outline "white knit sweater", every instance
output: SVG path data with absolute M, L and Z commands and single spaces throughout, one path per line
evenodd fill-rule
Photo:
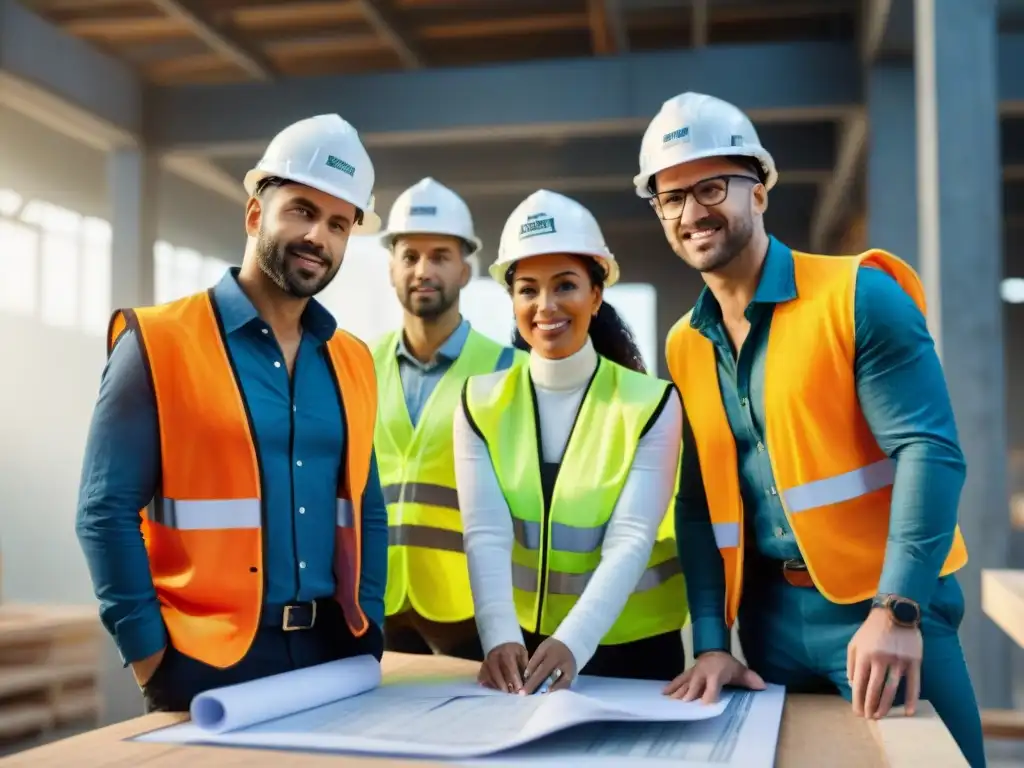
M 601 639 L 615 622 L 647 564 L 657 530 L 671 500 L 681 444 L 682 412 L 678 396 L 672 395 L 655 423 L 640 441 L 628 478 L 606 529 L 601 561 L 577 603 L 553 635 L 572 651 L 578 671 L 591 659 Z M 472 430 L 460 405 L 454 418 L 454 451 L 455 469 L 476 617 L 484 653 L 505 642 L 524 642 L 514 608 L 510 562 L 513 539 L 512 519 L 483 440 Z M 543 457 L 546 462 L 560 462 L 587 384 L 597 364 L 597 355 L 588 337 L 586 345 L 567 359 L 548 360 L 531 351 L 529 365 L 537 396 Z

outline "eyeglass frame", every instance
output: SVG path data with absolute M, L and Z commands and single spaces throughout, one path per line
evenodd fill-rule
M 685 210 L 685 206 L 688 196 L 692 195 L 697 202 L 704 207 L 714 207 L 722 204 L 728 197 L 730 191 L 729 182 L 733 179 L 740 179 L 753 182 L 757 184 L 762 183 L 760 179 L 746 174 L 721 174 L 705 178 L 688 187 L 673 189 L 655 193 L 647 200 L 662 221 L 676 220 L 680 218 Z M 700 201 L 694 193 L 695 188 L 703 184 L 721 179 L 725 184 L 721 199 L 714 203 L 705 203 Z M 682 193 L 683 195 L 679 216 L 667 218 L 662 214 L 662 207 L 659 195 L 676 194 Z

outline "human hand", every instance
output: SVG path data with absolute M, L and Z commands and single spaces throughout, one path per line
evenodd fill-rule
M 490 650 L 481 666 L 478 676 L 478 681 L 486 687 L 507 691 L 511 693 L 518 692 L 523 686 L 522 672 L 528 661 L 528 654 L 526 648 L 520 643 L 511 642 L 498 645 Z
M 143 659 L 131 663 L 131 669 L 137 683 L 140 687 L 144 687 L 152 678 L 163 659 L 167 649 L 166 644 L 161 650 Z
M 525 695 L 535 693 L 553 674 L 556 678 L 547 690 L 551 692 L 568 688 L 576 675 L 576 660 L 567 645 L 550 636 L 542 642 L 530 659 L 524 674 L 525 683 L 519 693 Z
M 876 607 L 871 610 L 868 617 L 848 644 L 847 665 L 847 676 L 852 689 L 852 704 L 855 715 L 875 719 L 882 718 L 890 711 L 902 677 L 906 676 L 905 709 L 907 715 L 914 715 L 920 692 L 920 668 L 923 652 L 923 641 L 919 627 L 905 627 L 895 624 L 886 608 Z
M 669 683 L 663 691 L 665 695 L 687 702 L 693 701 L 699 698 L 706 704 L 714 703 L 717 699 L 722 687 L 728 685 L 740 686 L 753 690 L 762 690 L 766 687 L 763 679 L 755 672 L 744 665 L 731 654 L 723 651 L 710 651 L 700 655 L 693 666 L 682 673 Z

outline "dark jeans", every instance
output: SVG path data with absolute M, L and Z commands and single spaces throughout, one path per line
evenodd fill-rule
M 476 661 L 483 661 L 483 653 L 474 619 L 450 623 L 441 623 L 430 621 L 417 614 L 412 609 L 388 617 L 385 621 L 384 639 L 386 651 L 402 653 L 427 655 L 438 654 Z
M 276 612 L 276 626 L 270 623 L 274 618 L 274 611 L 267 611 L 266 625 L 260 627 L 248 652 L 239 662 L 225 669 L 213 667 L 188 656 L 169 645 L 161 662 L 143 689 L 146 711 L 187 712 L 194 696 L 209 690 L 363 654 L 372 654 L 379 659 L 384 648 L 380 630 L 372 624 L 362 638 L 354 638 L 346 625 L 340 606 L 333 600 L 317 601 L 317 620 L 312 628 L 285 632 L 280 625 L 280 611 Z
M 685 664 L 685 654 L 681 631 L 674 631 L 622 644 L 599 646 L 589 662 L 578 673 L 592 676 L 652 680 L 668 682 L 683 672 Z M 546 636 L 523 631 L 527 650 L 531 657 Z

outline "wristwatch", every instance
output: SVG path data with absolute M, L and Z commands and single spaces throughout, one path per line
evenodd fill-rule
M 880 607 L 887 610 L 894 623 L 900 627 L 916 628 L 920 625 L 921 617 L 921 608 L 915 601 L 892 594 L 877 595 L 872 601 L 872 608 Z

